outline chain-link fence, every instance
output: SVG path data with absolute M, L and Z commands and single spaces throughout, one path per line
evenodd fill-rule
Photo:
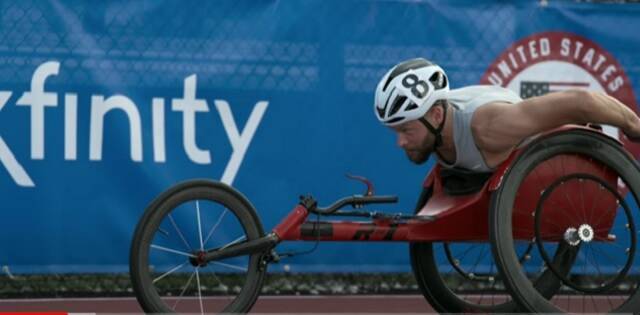
M 624 73 L 624 88 L 637 95 L 640 72 L 638 26 L 640 8 L 632 1 L 345 1 L 208 1 L 108 2 L 24 0 L 0 2 L 0 90 L 11 92 L 0 112 L 0 173 L 1 207 L 6 219 L 0 220 L 0 262 L 7 274 L 0 296 L 36 294 L 38 289 L 26 289 L 28 274 L 52 274 L 32 279 L 44 284 L 78 280 L 78 286 L 91 286 L 95 278 L 55 276 L 70 273 L 126 273 L 129 243 L 137 220 L 151 199 L 176 181 L 196 177 L 220 178 L 232 164 L 238 165 L 232 184 L 245 193 L 257 207 L 265 228 L 273 227 L 296 203 L 298 194 L 312 192 L 324 203 L 361 189 L 341 179 L 345 171 L 372 175 L 379 192 L 398 194 L 402 202 L 396 207 L 410 213 L 428 168 L 411 166 L 395 147 L 393 136 L 377 125 L 371 109 L 373 89 L 386 70 L 398 61 L 419 56 L 436 61 L 446 70 L 454 88 L 478 83 L 500 56 L 524 38 L 552 31 L 574 40 L 586 37 L 615 60 L 618 74 Z M 322 244 L 315 254 L 291 259 L 293 272 L 391 272 L 390 278 L 411 271 L 405 245 Z M 196 148 L 211 155 L 209 162 L 195 163 L 185 148 L 183 118 L 172 105 L 173 100 L 186 96 L 185 78 L 197 75 L 197 98 L 208 100 L 208 108 L 193 119 Z M 131 100 L 139 114 L 141 161 L 128 158 L 135 119 L 116 110 L 104 120 L 104 139 L 99 142 L 92 126 L 97 96 L 123 95 Z M 266 101 L 270 104 L 244 155 L 235 161 L 231 132 L 225 128 L 213 100 L 224 100 L 231 104 L 238 134 L 242 133 L 256 103 Z M 38 123 L 35 106 L 29 109 L 16 105 L 23 92 L 33 89 L 37 68 L 50 60 L 60 63 L 56 74 L 43 79 L 44 90 L 56 94 L 57 104 L 43 108 L 42 123 Z M 127 293 L 124 276 L 103 285 L 101 290 Z M 32 187 L 19 186 L 14 175 L 18 166 L 34 182 Z M 94 159 L 89 152 L 98 144 L 105 148 L 104 156 Z M 65 96 L 78 95 L 75 117 Z M 152 99 L 163 99 L 162 111 L 154 109 Z M 43 157 L 34 154 L 35 143 L 42 143 Z M 402 279 L 401 290 L 415 287 Z M 477 267 L 487 269 L 488 255 Z M 157 121 L 165 124 L 161 138 Z M 67 158 L 66 151 L 76 151 L 74 158 Z M 166 160 L 157 158 L 162 147 Z

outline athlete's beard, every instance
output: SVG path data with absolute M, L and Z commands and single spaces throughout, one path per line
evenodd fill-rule
M 405 152 L 409 160 L 418 165 L 425 163 L 429 158 L 432 152 L 432 145 L 429 140 L 427 136 L 424 141 L 420 145 L 419 147 L 410 149 L 405 149 Z

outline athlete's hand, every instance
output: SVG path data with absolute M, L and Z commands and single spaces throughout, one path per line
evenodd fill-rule
M 632 141 L 635 142 L 640 142 L 640 118 L 634 115 L 635 118 L 626 129 L 626 130 L 623 131 L 627 138 Z

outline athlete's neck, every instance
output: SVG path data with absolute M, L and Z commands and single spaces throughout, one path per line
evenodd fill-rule
M 445 162 L 449 164 L 454 164 L 456 161 L 456 153 L 453 136 L 453 117 L 455 114 L 455 109 L 450 103 L 447 107 L 447 111 L 446 120 L 441 134 L 442 136 L 442 145 L 436 150 L 436 154 Z

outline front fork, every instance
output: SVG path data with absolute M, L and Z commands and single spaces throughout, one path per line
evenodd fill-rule
M 266 265 L 266 263 L 278 261 L 278 255 L 272 250 L 281 240 L 275 233 L 271 233 L 260 238 L 222 248 L 212 249 L 205 252 L 198 252 L 195 256 L 190 258 L 190 261 L 193 266 L 205 266 L 208 262 L 229 258 L 253 254 L 259 252 L 267 253 L 261 257 L 261 265 Z
M 263 256 L 261 264 L 265 264 L 269 262 L 277 262 L 280 258 L 273 250 L 286 236 L 292 233 L 305 221 L 309 213 L 308 208 L 315 207 L 316 203 L 311 197 L 303 197 L 301 203 L 294 208 L 285 219 L 268 234 L 260 238 L 241 243 L 197 253 L 195 256 L 190 258 L 191 264 L 195 266 L 201 266 L 205 265 L 209 262 L 234 257 L 248 255 L 259 252 L 268 253 Z

